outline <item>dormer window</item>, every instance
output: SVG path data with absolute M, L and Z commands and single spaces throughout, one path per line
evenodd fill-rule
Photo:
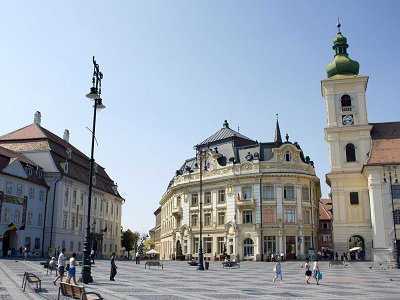
M 25 167 L 27 175 L 31 176 L 32 175 L 32 171 L 33 171 L 31 167 L 27 166 L 26 165 L 26 169 Z
M 342 111 L 351 111 L 352 109 L 351 97 L 348 95 L 346 94 L 341 97 L 341 105 Z
M 42 171 L 40 170 L 36 170 L 36 175 L 39 179 L 42 178 Z
M 61 163 L 61 166 L 64 172 L 64 173 L 68 173 L 68 162 L 63 162 L 65 163 Z
M 285 153 L 285 160 L 286 162 L 290 162 L 292 158 L 291 157 L 291 153 L 288 149 Z

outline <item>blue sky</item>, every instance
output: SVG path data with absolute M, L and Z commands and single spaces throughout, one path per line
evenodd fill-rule
M 156 224 L 153 213 L 175 172 L 186 159 L 194 156 L 193 146 L 219 130 L 227 119 L 231 128 L 253 139 L 264 142 L 273 141 L 276 116 L 278 112 L 282 135 L 289 134 L 291 142 L 297 141 L 315 164 L 322 186 L 323 197 L 328 195 L 330 189 L 325 183 L 325 175 L 329 170 L 329 156 L 324 134 L 326 123 L 325 102 L 321 95 L 320 81 L 326 78 L 325 67 L 333 58 L 332 41 L 337 32 L 336 23 L 339 16 L 343 35 L 349 40 L 349 57 L 360 62 L 360 74 L 370 76 L 366 94 L 369 122 L 399 121 L 400 104 L 397 90 L 399 85 L 400 1 L 122 1 L 26 1 L 3 1 L 0 11 L 1 44 L 0 48 L 1 106 L 3 114 L 0 136 L 32 123 L 35 111 L 42 112 L 42 126 L 62 137 L 65 128 L 70 130 L 70 143 L 90 156 L 91 134 L 85 127 L 92 127 L 93 105 L 85 96 L 91 85 L 93 54 L 104 74 L 102 96 L 106 109 L 98 113 L 96 133 L 98 145 L 95 150 L 95 159 L 118 184 L 121 195 L 125 198 L 122 223 L 124 228 L 146 232 Z

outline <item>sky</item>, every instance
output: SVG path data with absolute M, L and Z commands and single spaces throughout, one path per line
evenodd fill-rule
M 306 155 L 313 159 L 324 197 L 328 197 L 329 189 L 325 182 L 325 174 L 329 172 L 329 155 L 323 129 L 327 126 L 325 101 L 321 95 L 321 80 L 326 79 L 325 66 L 333 60 L 332 41 L 337 34 L 336 22 L 340 19 L 342 33 L 348 40 L 350 58 L 360 63 L 360 75 L 368 76 L 367 105 L 369 123 L 399 121 L 400 102 L 397 92 L 400 80 L 399 63 L 400 33 L 400 1 L 318 1 L 312 0 L 266 1 L 123 1 L 34 1 L 3 1 L 0 10 L 1 43 L 0 48 L 0 99 L 2 115 L 0 136 L 33 123 L 34 113 L 39 110 L 43 116 L 41 126 L 62 137 L 65 129 L 70 130 L 70 143 L 90 157 L 92 117 L 94 103 L 85 97 L 91 86 L 94 55 L 104 75 L 102 82 L 102 99 L 106 108 L 97 114 L 95 159 L 118 185 L 121 196 L 126 199 L 122 212 L 122 228 L 145 233 L 156 225 L 154 213 L 170 181 L 186 159 L 194 157 L 193 147 L 222 128 L 225 119 L 231 128 L 250 138 L 263 142 L 273 141 L 277 113 L 282 135 L 287 133 L 291 142 L 298 142 Z

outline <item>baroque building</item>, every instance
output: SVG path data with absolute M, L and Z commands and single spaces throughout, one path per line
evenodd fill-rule
M 267 252 L 284 252 L 288 259 L 303 258 L 309 249 L 315 247 L 318 240 L 318 200 L 320 196 L 320 182 L 315 173 L 313 162 L 305 155 L 297 142 L 291 143 L 287 134 L 286 141 L 282 141 L 279 124 L 277 120 L 274 142 L 260 143 L 230 129 L 226 120 L 220 130 L 196 146 L 197 156 L 187 159 L 176 172 L 160 202 L 161 208 L 160 259 L 174 259 L 177 255 L 184 256 L 188 259 L 199 256 L 200 219 L 202 221 L 202 240 L 204 257 L 211 259 L 218 258 L 223 254 L 236 255 L 241 259 L 262 260 Z M 199 208 L 200 201 L 203 209 Z
M 66 248 L 69 253 L 76 252 L 79 257 L 82 253 L 87 224 L 87 212 L 90 159 L 69 142 L 69 131 L 65 130 L 63 138 L 59 137 L 41 126 L 41 112 L 36 112 L 33 124 L 0 137 L 0 146 L 22 154 L 40 168 L 43 173 L 43 177 L 49 188 L 46 200 L 44 223 L 44 249 Z M 93 182 L 91 216 L 91 247 L 95 250 L 97 257 L 110 257 L 112 252 L 119 252 L 121 245 L 121 217 L 124 200 L 118 192 L 117 186 L 100 165 L 95 164 Z
M 8 250 L 11 249 L 11 256 L 17 256 L 22 255 L 20 250 L 26 247 L 29 252 L 34 256 L 41 256 L 43 247 L 44 237 L 44 226 L 46 211 L 46 206 L 48 191 L 48 187 L 44 178 L 42 169 L 34 163 L 21 154 L 2 147 L 0 147 L 0 256 L 7 256 Z
M 328 125 L 325 129 L 325 138 L 327 142 L 330 156 L 330 171 L 326 176 L 326 181 L 331 188 L 333 211 L 333 242 L 335 251 L 341 253 L 350 249 L 360 249 L 361 259 L 373 260 L 379 262 L 389 261 L 393 258 L 391 254 L 395 248 L 396 224 L 400 224 L 400 199 L 399 186 L 397 182 L 397 167 L 400 163 L 400 159 L 398 150 L 400 146 L 400 122 L 374 123 L 369 123 L 367 115 L 366 92 L 368 80 L 368 76 L 359 75 L 359 63 L 349 58 L 347 51 L 348 46 L 347 40 L 342 34 L 338 23 L 338 32 L 333 41 L 335 54 L 334 60 L 326 66 L 327 79 L 321 81 L 321 91 L 326 103 Z

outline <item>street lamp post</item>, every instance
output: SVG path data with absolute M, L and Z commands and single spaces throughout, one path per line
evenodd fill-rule
M 384 182 L 388 181 L 387 180 L 386 176 L 386 172 L 388 172 L 389 177 L 390 197 L 391 195 L 392 211 L 393 226 L 394 236 L 394 242 L 393 244 L 395 256 L 395 268 L 400 268 L 400 264 L 398 252 L 396 224 L 395 211 L 393 196 L 392 175 L 393 170 L 395 175 L 394 181 L 396 184 L 398 183 L 396 166 L 387 166 L 383 165 L 384 171 Z
M 96 120 L 96 116 L 97 110 L 100 110 L 106 107 L 102 104 L 101 93 L 101 81 L 104 73 L 100 72 L 99 66 L 96 62 L 94 55 L 93 60 L 94 69 L 93 73 L 92 82 L 93 86 L 91 88 L 90 93 L 86 95 L 86 97 L 95 101 L 93 106 L 94 110 L 93 121 L 92 133 L 91 148 L 90 167 L 89 182 L 88 201 L 87 222 L 85 239 L 84 243 L 82 271 L 82 279 L 83 283 L 87 284 L 93 281 L 91 274 L 91 267 L 90 254 L 91 250 L 90 233 L 90 224 L 91 209 L 92 191 L 93 183 L 94 161 L 94 146 L 95 138 Z
M 204 270 L 203 246 L 202 237 L 203 222 L 202 217 L 203 210 L 202 193 L 202 184 L 203 166 L 203 162 L 202 164 L 203 158 L 203 152 L 204 151 L 200 150 L 199 146 L 196 146 L 196 156 L 199 157 L 200 161 L 199 167 L 200 169 L 199 182 L 199 194 L 200 192 L 199 201 L 199 212 L 200 210 L 199 227 L 200 231 L 199 232 L 199 242 L 198 263 L 198 270 Z

